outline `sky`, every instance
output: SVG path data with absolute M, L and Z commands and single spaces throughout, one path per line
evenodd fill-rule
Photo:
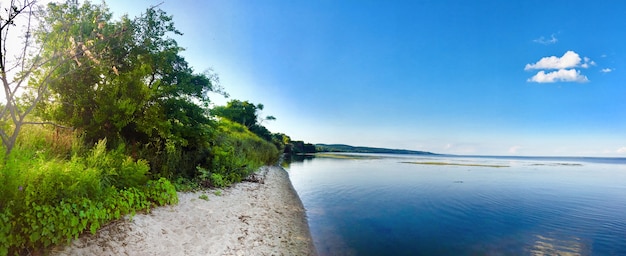
M 172 37 L 187 50 L 182 54 L 198 73 L 210 69 L 218 74 L 222 85 L 230 95 L 229 99 L 213 96 L 214 103 L 221 105 L 231 98 L 265 104 L 262 115 L 274 115 L 278 120 L 263 123 L 273 132 L 282 132 L 294 139 L 314 143 L 332 143 L 417 150 L 448 154 L 550 156 L 589 156 L 626 157 L 626 1 L 498 1 L 431 0 L 394 1 L 226 0 L 193 1 L 189 0 L 110 0 L 106 2 L 116 15 L 126 14 L 136 16 L 148 7 L 162 2 L 160 8 L 173 16 L 176 27 L 185 35 Z

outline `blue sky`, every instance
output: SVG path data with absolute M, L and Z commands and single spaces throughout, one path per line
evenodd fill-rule
M 293 1 L 237 0 L 181 1 L 165 0 L 161 8 L 173 16 L 177 27 L 185 35 L 174 38 L 186 49 L 184 56 L 198 72 L 213 68 L 231 98 L 265 104 L 264 114 L 277 116 L 277 121 L 265 123 L 271 131 L 285 133 L 296 139 L 314 143 L 334 143 L 431 151 L 438 153 L 485 155 L 626 156 L 626 1 L 501 1 Z M 147 7 L 162 1 L 112 1 L 106 1 L 114 13 L 136 15 Z M 214 97 L 216 103 L 223 104 L 226 100 Z

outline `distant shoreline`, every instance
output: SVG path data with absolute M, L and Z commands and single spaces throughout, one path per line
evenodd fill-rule
M 188 193 L 179 193 L 179 205 L 154 208 L 150 214 L 138 214 L 133 217 L 114 223 L 103 228 L 95 235 L 84 235 L 66 247 L 59 247 L 50 251 L 51 255 L 240 255 L 316 255 L 307 220 L 304 207 L 292 185 L 287 172 L 281 166 L 261 167 L 257 173 L 260 178 L 260 183 L 243 182 L 221 190 L 211 190 Z
M 431 152 L 411 150 L 401 149 L 378 148 L 374 147 L 354 146 L 347 145 L 343 144 L 316 144 L 316 149 L 318 153 L 363 153 L 386 154 L 396 154 L 419 155 L 439 155 Z
M 358 154 L 371 154 L 374 156 L 368 156 L 367 158 L 376 158 L 376 154 L 385 155 L 400 155 L 421 157 L 419 156 L 428 157 L 453 158 L 473 158 L 488 159 L 511 160 L 522 160 L 535 161 L 537 160 L 559 162 L 565 161 L 572 162 L 616 164 L 626 164 L 626 157 L 599 157 L 577 156 L 516 156 L 496 155 L 492 156 L 488 155 L 464 155 L 442 154 L 433 153 L 427 154 L 394 153 L 351 152 L 347 151 L 336 152 L 326 151 L 313 154 L 301 154 L 307 156 L 314 156 L 331 157 L 327 155 L 336 154 L 340 156 L 347 156 L 352 155 L 358 158 L 366 158 Z M 345 157 L 334 157 L 337 158 L 347 158 Z

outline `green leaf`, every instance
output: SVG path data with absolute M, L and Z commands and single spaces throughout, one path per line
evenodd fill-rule
M 41 237 L 40 233 L 36 232 L 32 232 L 29 237 L 30 241 L 30 242 L 34 243 L 38 241 Z

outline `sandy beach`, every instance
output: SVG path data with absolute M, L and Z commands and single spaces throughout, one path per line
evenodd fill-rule
M 312 255 L 316 254 L 310 234 L 303 206 L 293 187 L 285 170 L 279 167 L 263 167 L 258 172 L 261 182 L 243 182 L 221 190 L 211 190 L 189 193 L 179 193 L 179 205 L 159 207 L 146 214 L 138 214 L 113 223 L 103 228 L 95 235 L 85 235 L 74 241 L 69 246 L 54 249 L 50 255 Z M 201 199 L 201 195 L 206 195 L 209 200 Z

